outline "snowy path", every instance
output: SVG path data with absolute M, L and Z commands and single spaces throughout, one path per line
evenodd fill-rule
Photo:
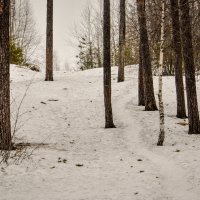
M 126 120 L 123 120 L 127 127 L 124 133 L 127 136 L 130 146 L 133 146 L 133 151 L 138 155 L 140 155 L 156 166 L 160 177 L 162 177 L 162 183 L 164 191 L 166 196 L 162 196 L 162 199 L 185 200 L 193 199 L 194 200 L 198 200 L 200 196 L 200 187 L 195 187 L 189 183 L 186 177 L 188 177 L 188 172 L 181 167 L 176 165 L 174 162 L 159 154 L 159 149 L 164 147 L 157 147 L 157 153 L 153 152 L 149 148 L 145 146 L 140 137 L 143 131 L 142 127 L 145 126 L 143 119 L 140 119 L 140 112 L 145 112 L 139 109 L 139 112 L 137 106 L 135 106 L 135 110 L 130 108 L 133 107 L 133 102 L 137 102 L 137 94 L 134 98 L 130 91 L 133 88 L 129 88 L 122 96 L 124 97 L 118 104 L 119 112 L 124 114 L 119 116 L 121 120 L 124 119 Z M 130 94 L 128 98 L 126 94 Z M 135 113 L 131 113 L 131 111 L 134 112 Z
M 32 84 L 23 105 L 22 113 L 29 112 L 20 119 L 21 124 L 26 122 L 17 135 L 19 141 L 29 142 L 35 145 L 43 142 L 45 145 L 34 151 L 30 159 L 19 165 L 12 165 L 0 172 L 0 200 L 70 200 L 191 200 L 197 200 L 200 195 L 199 175 L 197 167 L 200 162 L 197 157 L 199 150 L 193 151 L 196 164 L 184 160 L 186 155 L 174 153 L 172 148 L 183 148 L 183 146 L 168 146 L 171 141 L 171 134 L 167 145 L 163 149 L 155 147 L 155 139 L 157 135 L 155 123 L 157 124 L 157 113 L 143 112 L 141 107 L 137 107 L 137 70 L 127 69 L 127 81 L 120 84 L 116 83 L 116 68 L 113 68 L 113 106 L 116 129 L 105 130 L 103 127 L 104 123 L 104 115 L 102 83 L 102 70 L 98 69 L 70 74 L 56 74 L 55 82 L 51 83 L 45 82 L 40 78 Z M 13 96 L 18 98 L 18 102 L 29 82 L 17 79 L 13 84 Z M 196 168 L 192 171 L 198 175 L 194 178 L 190 170 L 191 166 Z M 190 138 L 185 138 L 188 144 L 190 149 Z M 198 142 L 200 138 L 193 138 Z

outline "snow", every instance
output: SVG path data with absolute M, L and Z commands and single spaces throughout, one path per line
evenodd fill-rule
M 104 115 L 102 73 L 102 69 L 96 69 L 73 73 L 67 72 L 55 72 L 55 82 L 44 82 L 44 74 L 40 72 L 35 72 L 25 69 L 11 66 L 11 75 L 12 113 L 14 122 L 17 108 L 28 86 L 29 87 L 21 108 L 15 142 L 31 143 L 26 149 L 17 152 L 18 160 L 14 158 L 10 159 L 8 166 L 2 165 L 0 172 L 0 200 L 58 200 L 62 199 L 75 200 L 163 200 L 198 200 L 200 195 L 200 136 L 187 134 L 188 126 L 183 126 L 177 123 L 184 121 L 176 118 L 175 87 L 174 77 L 164 77 L 164 99 L 166 118 L 166 139 L 164 147 L 156 147 L 159 130 L 159 117 L 158 112 L 145 112 L 143 107 L 137 107 L 137 66 L 126 67 L 126 82 L 117 84 L 117 67 L 112 67 L 113 93 L 113 112 L 116 129 L 104 129 Z M 158 90 L 158 80 L 156 76 L 154 80 L 156 95 Z M 198 94 L 200 99 L 200 83 L 197 82 Z

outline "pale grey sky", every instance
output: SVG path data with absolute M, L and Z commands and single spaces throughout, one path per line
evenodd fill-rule
M 76 54 L 75 51 L 75 47 L 69 43 L 69 41 L 73 41 L 72 32 L 73 27 L 75 23 L 77 24 L 79 23 L 81 18 L 81 14 L 89 0 L 54 0 L 54 48 L 57 52 L 62 63 L 64 63 L 67 59 L 70 64 L 74 64 L 74 58 Z M 31 3 L 33 7 L 33 11 L 38 27 L 38 29 L 42 36 L 44 45 L 45 45 L 46 22 L 46 4 L 47 0 L 30 0 Z

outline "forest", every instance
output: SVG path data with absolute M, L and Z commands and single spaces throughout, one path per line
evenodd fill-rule
M 73 28 L 68 31 L 73 39 L 74 57 L 74 64 L 67 61 L 73 52 L 61 52 L 66 54 L 65 63 L 61 63 L 59 53 L 65 49 L 56 49 L 56 42 L 60 36 L 56 30 L 56 22 L 65 28 L 66 22 L 63 16 L 58 18 L 58 6 L 70 6 L 70 1 L 65 1 L 42 0 L 38 5 L 37 9 L 33 10 L 34 0 L 0 0 L 0 194 L 0 200 L 59 200 L 63 199 L 74 200 L 199 200 L 200 194 L 200 120 L 199 116 L 200 92 L 200 0 L 100 0 L 84 1 L 79 20 L 73 23 Z M 36 19 L 38 8 L 45 2 L 45 20 L 42 25 L 45 29 L 45 34 L 41 35 Z M 78 8 L 79 0 L 75 0 L 73 9 Z

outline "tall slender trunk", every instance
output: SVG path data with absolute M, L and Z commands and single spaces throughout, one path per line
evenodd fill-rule
M 125 78 L 124 75 L 125 59 L 125 50 L 126 28 L 126 1 L 124 0 L 120 0 L 120 17 L 119 34 L 119 59 L 118 76 L 118 82 L 123 82 Z
M 145 106 L 145 102 L 144 89 L 144 82 L 143 73 L 144 75 L 143 71 L 144 71 L 142 63 L 141 47 L 141 45 L 139 45 L 139 64 L 138 79 L 138 105 L 141 106 Z
M 110 7 L 111 12 L 110 15 L 113 16 L 110 20 L 111 20 L 111 56 L 112 54 L 111 59 L 111 64 L 112 66 L 116 66 L 118 64 L 117 61 L 116 56 L 117 58 L 117 46 L 115 36 L 116 32 L 115 21 L 115 16 L 114 18 L 115 12 L 115 1 L 111 1 L 112 5 L 111 9 Z
M 173 43 L 173 47 L 175 55 L 175 61 L 174 65 L 175 69 L 175 78 L 176 88 L 177 106 L 177 117 L 180 118 L 186 118 L 186 110 L 185 105 L 184 88 L 183 82 L 182 65 L 182 58 L 181 35 L 180 30 L 179 13 L 178 0 L 170 0 L 171 6 L 171 11 L 172 25 Z
M 15 20 L 16 14 L 16 4 L 15 0 L 10 0 L 10 39 L 14 40 L 12 39 L 14 39 L 15 26 L 15 22 L 16 18 Z
M 97 25 L 96 29 L 97 27 L 97 55 L 96 53 L 98 65 L 99 68 L 102 67 L 101 53 L 100 38 L 100 33 L 101 35 L 99 25 Z
M 10 115 L 10 77 L 9 56 L 9 19 L 10 21 L 9 11 L 10 1 L 8 0 L 3 0 L 1 1 L 0 2 L 0 149 L 3 150 L 11 150 L 12 146 L 11 128 Z
M 114 128 L 115 126 L 113 122 L 112 108 L 111 99 L 111 57 L 110 38 L 110 0 L 104 0 L 104 14 L 103 18 L 104 18 L 103 37 L 103 42 L 104 46 L 103 49 L 104 49 L 103 53 L 103 57 L 104 75 L 104 94 L 105 112 L 105 128 Z
M 183 55 L 185 68 L 186 84 L 187 98 L 188 110 L 189 130 L 189 134 L 200 134 L 200 126 L 199 115 L 197 99 L 196 85 L 195 76 L 194 55 L 193 53 L 192 34 L 191 28 L 190 11 L 189 4 L 188 0 L 179 0 L 180 4 L 181 18 L 181 27 L 182 35 L 181 33 L 182 38 L 183 48 Z
M 142 63 L 144 71 L 145 99 L 145 110 L 148 111 L 153 111 L 157 110 L 156 102 L 154 92 L 153 82 L 152 71 L 151 61 L 150 54 L 148 37 L 146 21 L 145 1 L 146 0 L 137 0 L 138 19 L 139 21 L 139 30 L 141 46 Z
M 46 38 L 46 76 L 45 81 L 53 81 L 53 0 L 47 0 L 47 21 Z
M 93 55 L 92 42 L 89 42 L 89 64 L 91 69 L 95 68 L 94 67 Z
M 113 25 L 111 28 L 112 29 L 112 33 L 111 37 L 112 41 L 112 46 L 111 44 L 112 48 L 112 52 L 111 50 L 112 54 L 111 62 L 112 66 L 116 66 L 117 65 L 116 60 L 116 45 L 117 47 L 115 39 L 115 33 Z M 114 23 L 115 22 L 111 23 L 114 24 Z
M 159 67 L 159 90 L 158 94 L 159 104 L 159 108 L 160 126 L 160 132 L 157 145 L 159 146 L 163 146 L 164 141 L 165 137 L 165 128 L 164 111 L 163 96 L 163 92 L 162 88 L 163 84 L 162 78 L 163 74 L 164 58 L 164 40 L 165 32 L 164 34 L 165 26 L 165 0 L 162 0 L 162 9 L 161 26 L 161 31 L 160 50 Z
M 101 68 L 102 67 L 101 56 L 101 50 L 99 45 L 98 44 L 98 49 L 97 58 L 98 64 L 98 68 Z

